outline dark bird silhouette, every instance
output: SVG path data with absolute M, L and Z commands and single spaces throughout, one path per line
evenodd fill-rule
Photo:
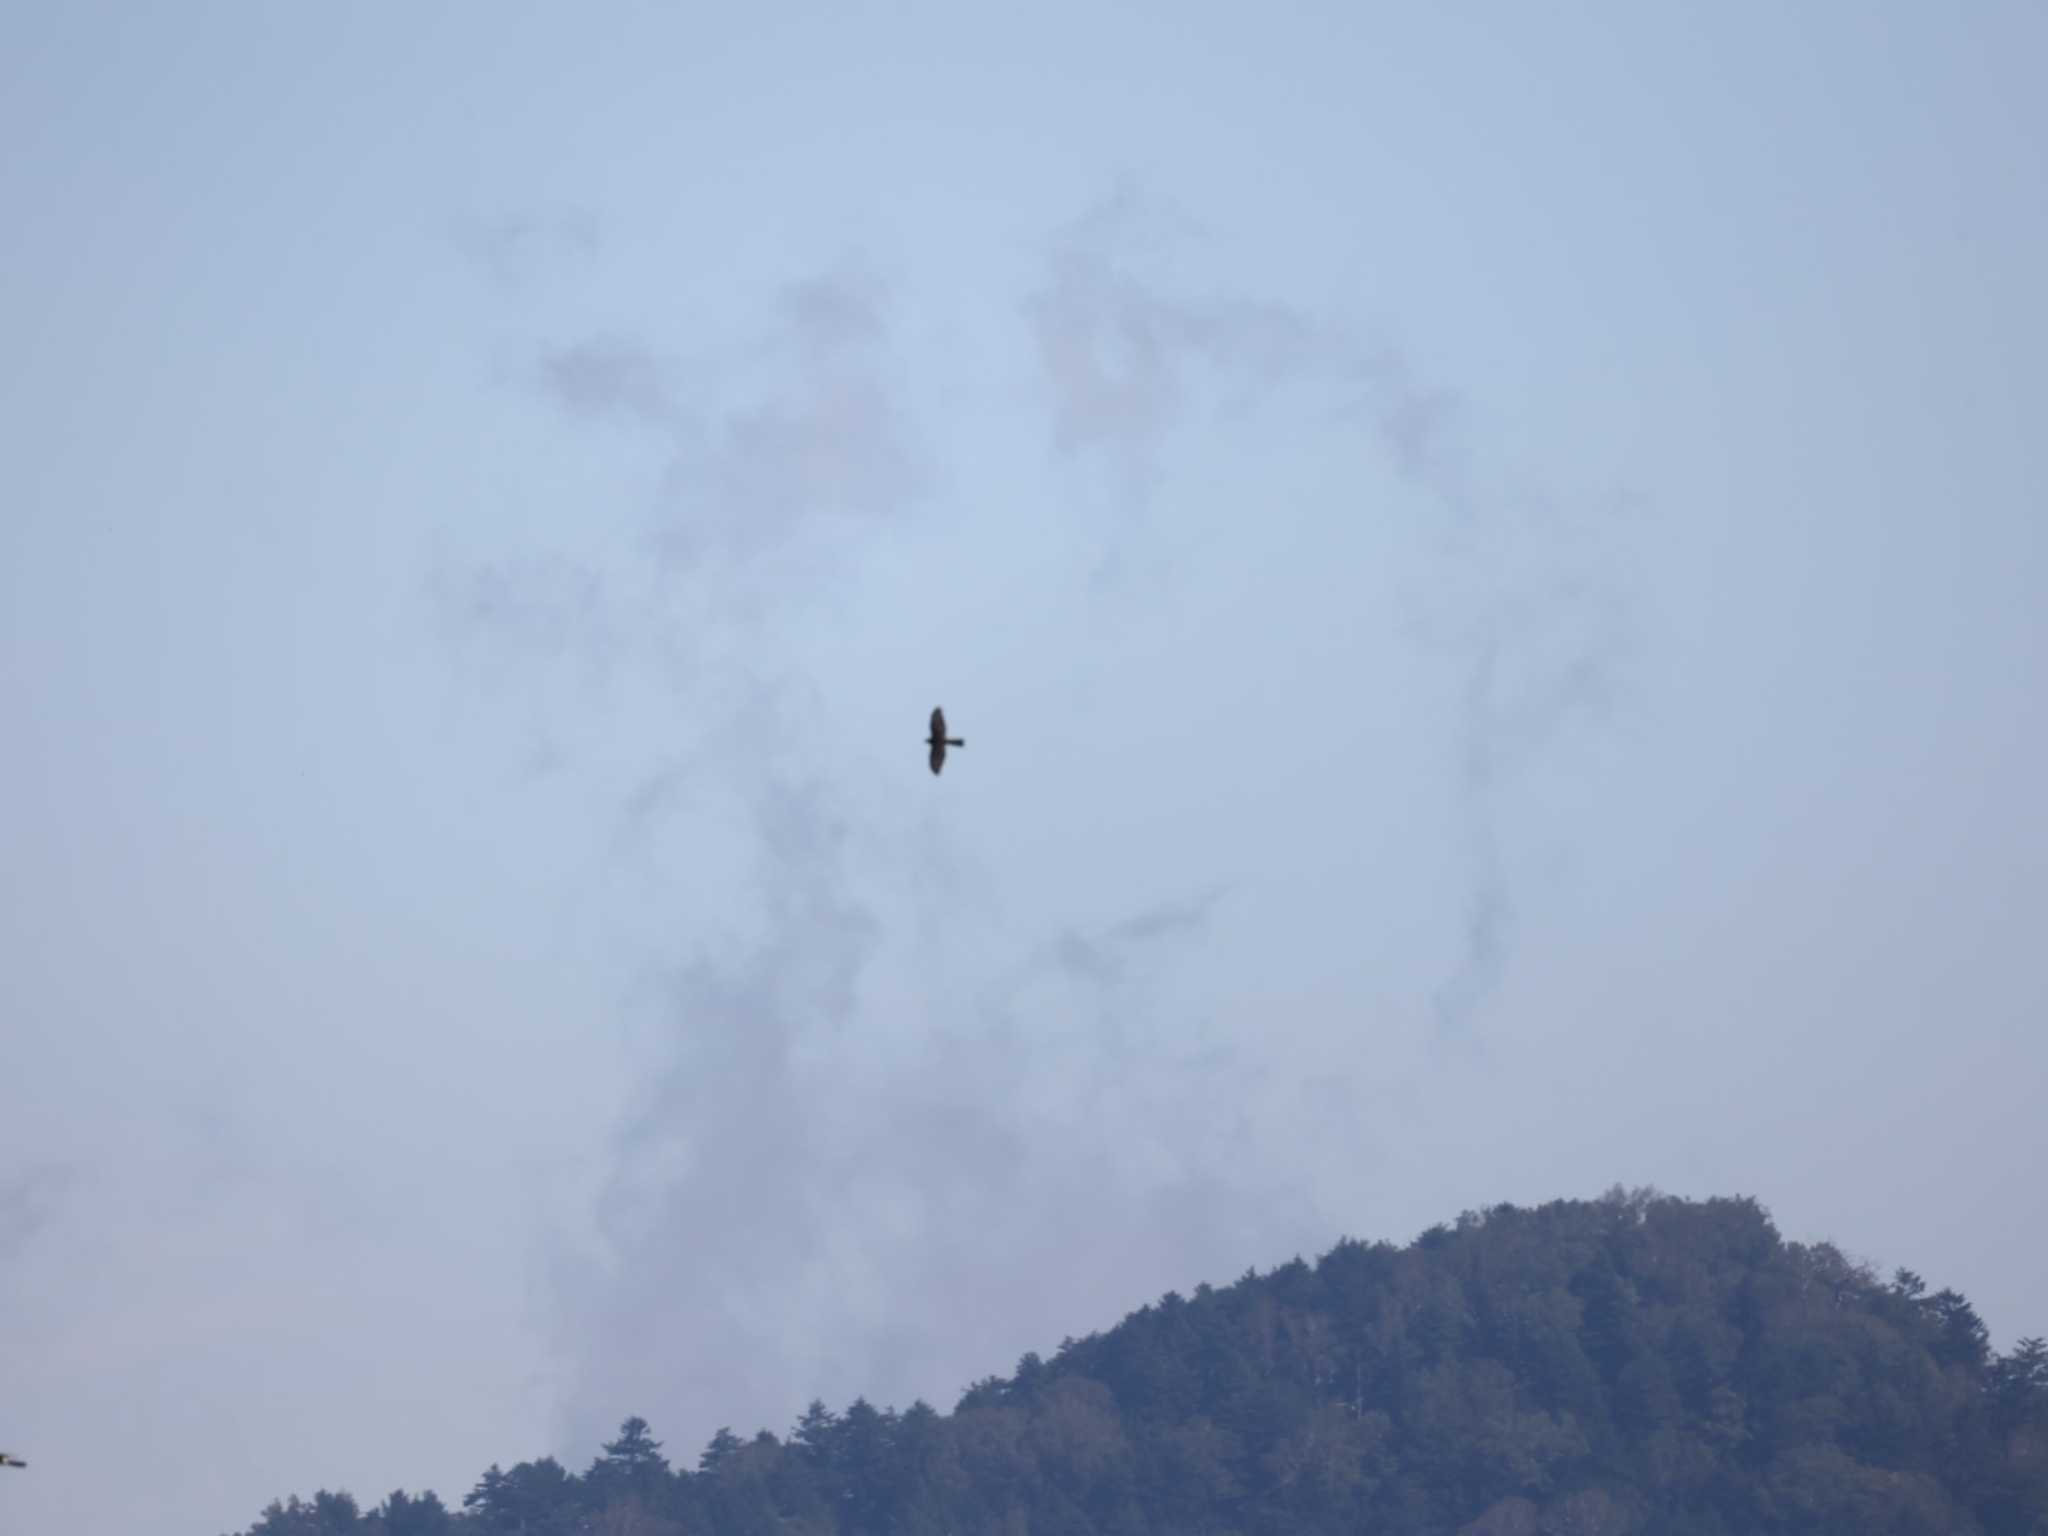
M 942 771 L 948 747 L 965 747 L 964 739 L 947 737 L 946 724 L 942 708 L 935 708 L 931 714 L 929 743 L 930 751 L 929 759 L 931 771 L 935 776 Z
M 26 1468 L 26 1462 L 6 1453 L 0 1453 L 0 1467 Z

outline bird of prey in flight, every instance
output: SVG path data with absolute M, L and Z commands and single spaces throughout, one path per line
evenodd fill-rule
M 27 1463 L 11 1455 L 4 1453 L 0 1453 L 0 1467 L 26 1468 Z
M 932 773 L 937 776 L 942 770 L 948 747 L 965 747 L 964 739 L 947 737 L 946 724 L 942 708 L 936 708 L 932 711 L 928 742 L 930 749 L 929 763 Z

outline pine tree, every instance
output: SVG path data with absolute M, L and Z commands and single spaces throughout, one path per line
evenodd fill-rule
M 803 1456 L 820 1466 L 830 1465 L 834 1462 L 839 1419 L 826 1406 L 822 1400 L 814 1399 L 806 1409 L 793 1430 L 792 1440 Z
M 454 1528 L 452 1516 L 437 1496 L 430 1491 L 416 1497 L 407 1495 L 403 1490 L 394 1490 L 373 1514 L 372 1519 L 381 1523 L 383 1536 L 450 1536 Z
M 584 1479 L 589 1503 L 598 1508 L 632 1498 L 653 1509 L 664 1505 L 672 1471 L 645 1419 L 633 1415 L 622 1422 L 618 1438 L 603 1445 L 601 1455 L 594 1460 Z
M 699 1456 L 699 1473 L 715 1474 L 741 1451 L 742 1444 L 728 1426 L 720 1428 Z

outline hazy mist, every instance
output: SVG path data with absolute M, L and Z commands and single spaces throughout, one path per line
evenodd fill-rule
M 73 7 L 0 20 L 0 335 L 0 806 L 1 1447 L 31 1462 L 0 1485 L 0 1529 L 229 1529 L 287 1490 L 435 1488 L 455 1503 L 485 1464 L 552 1452 L 578 1467 L 634 1412 L 686 1463 L 717 1427 L 786 1429 L 808 1400 L 934 1401 L 1155 1297 L 1360 1236 L 1402 1239 L 1467 1207 L 1635 1186 L 1760 1198 L 1784 1230 L 1965 1291 L 2002 1345 L 2048 1326 L 2043 1126 L 2044 726 L 2048 204 L 2039 195 L 2041 13 L 1994 5 L 1412 16 L 1342 7 L 709 12 Z M 920 738 L 934 704 L 968 743 L 934 779 Z

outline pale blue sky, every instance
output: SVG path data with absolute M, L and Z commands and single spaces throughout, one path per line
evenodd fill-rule
M 2043 923 L 2044 388 L 2048 17 L 2037 6 L 1283 6 L 0 7 L 0 864 L 1 1444 L 33 1464 L 0 1488 L 0 1526 L 221 1531 L 288 1490 L 466 1489 L 485 1464 L 553 1452 L 576 1466 L 636 1411 L 688 1462 L 717 1426 L 784 1428 L 810 1397 L 935 1400 L 1155 1296 L 1361 1236 L 1401 1239 L 1470 1205 L 1591 1195 L 1615 1181 L 1761 1198 L 1788 1232 L 1964 1289 L 2003 1344 L 2048 1329 Z M 937 702 L 970 744 L 934 782 L 919 740 Z

